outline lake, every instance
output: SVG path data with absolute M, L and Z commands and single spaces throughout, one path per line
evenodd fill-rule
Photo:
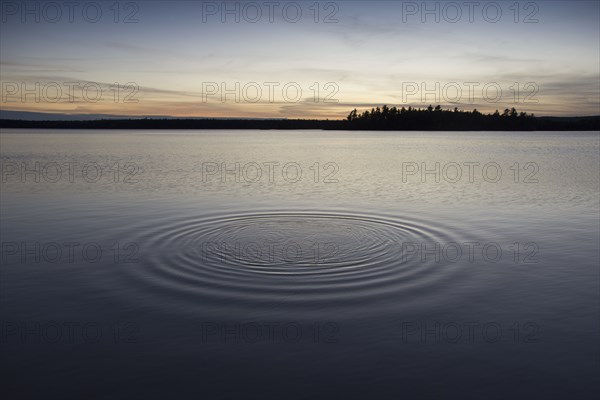
M 204 392 L 226 399 L 272 397 L 291 399 L 320 397 L 375 398 L 583 398 L 599 390 L 600 140 L 599 132 L 368 132 L 308 131 L 69 131 L 5 129 L 0 135 L 2 171 L 1 210 L 0 328 L 2 392 L 22 397 L 131 398 L 197 398 Z

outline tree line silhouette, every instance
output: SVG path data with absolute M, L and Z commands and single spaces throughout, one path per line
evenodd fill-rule
M 462 111 L 455 107 L 453 110 L 444 109 L 439 105 L 434 107 L 430 104 L 427 108 L 400 107 L 402 108 L 383 106 L 362 112 L 360 115 L 356 109 L 352 110 L 346 119 L 352 128 L 361 129 L 390 130 L 533 130 L 537 125 L 535 115 L 519 112 L 514 108 L 506 109 L 501 113 L 497 110 L 492 114 L 484 114 L 475 109 L 471 111 Z
M 384 105 L 360 113 L 354 108 L 347 117 L 349 129 L 370 130 L 428 130 L 451 131 L 461 130 L 504 131 L 557 130 L 600 130 L 600 116 L 584 117 L 535 117 L 535 115 L 517 111 L 514 107 L 501 112 L 497 109 L 494 113 L 484 114 L 475 109 L 471 111 L 462 111 L 456 107 L 452 110 L 444 109 L 439 105 L 434 107 L 430 105 L 425 108 L 402 107 L 400 108 Z
M 457 108 L 444 110 L 440 105 L 423 108 L 405 107 L 390 107 L 385 105 L 358 113 L 357 109 L 352 110 L 345 120 L 274 119 L 220 119 L 198 118 L 149 118 L 39 121 L 8 119 L 0 119 L 0 128 L 38 128 L 61 129 L 274 129 L 283 130 L 306 129 L 341 130 L 421 130 L 454 131 L 472 130 L 483 131 L 520 131 L 543 130 L 565 131 L 570 130 L 600 130 L 600 116 L 580 117 L 538 117 L 512 108 L 488 114 L 484 114 L 475 109 L 471 111 L 462 111 Z

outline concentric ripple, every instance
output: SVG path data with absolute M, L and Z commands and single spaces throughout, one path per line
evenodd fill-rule
M 136 285 L 141 283 L 156 295 L 168 294 L 170 302 L 185 299 L 192 302 L 251 305 L 260 303 L 269 305 L 304 306 L 342 304 L 389 299 L 442 281 L 453 273 L 456 267 L 437 262 L 432 255 L 423 260 L 416 250 L 422 243 L 431 248 L 436 243 L 448 243 L 459 240 L 442 228 L 402 218 L 338 212 L 299 212 L 282 211 L 231 214 L 173 220 L 165 225 L 145 227 L 146 233 L 140 244 L 143 263 L 131 269 Z

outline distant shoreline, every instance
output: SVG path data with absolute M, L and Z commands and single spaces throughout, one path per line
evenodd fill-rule
M 23 112 L 0 115 L 0 128 L 59 129 L 116 129 L 175 130 L 179 129 L 192 130 L 212 129 L 245 130 L 340 130 L 421 131 L 600 131 L 600 116 L 564 117 L 539 117 L 523 112 L 518 112 L 515 108 L 505 109 L 501 112 L 497 110 L 492 114 L 484 114 L 475 109 L 470 111 L 443 109 L 440 105 L 423 108 L 401 107 L 383 105 L 359 112 L 356 108 L 350 112 L 346 119 L 333 120 L 303 119 L 211 118 L 177 118 L 164 116 L 126 117 L 96 115 L 81 116 L 77 119 L 59 114 L 46 114 Z
M 463 123 L 448 123 L 431 121 L 427 120 L 409 124 L 396 124 L 389 126 L 369 122 L 363 123 L 357 123 L 346 120 L 299 120 L 283 119 L 279 120 L 237 119 L 153 119 L 110 119 L 88 120 L 58 120 L 40 121 L 32 120 L 0 119 L 0 128 L 27 129 L 71 129 L 94 130 L 233 130 L 342 130 L 346 131 L 359 130 L 392 131 L 600 131 L 600 115 L 589 117 L 529 117 L 526 123 L 489 123 L 485 121 L 474 123 L 467 121 Z

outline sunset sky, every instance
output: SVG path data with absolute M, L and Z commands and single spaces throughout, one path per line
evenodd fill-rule
M 298 118 L 344 118 L 352 108 L 364 109 L 383 104 L 423 106 L 440 103 L 445 107 L 489 112 L 510 107 L 540 115 L 600 115 L 600 10 L 598 1 L 566 1 L 510 2 L 419 2 L 383 1 L 293 2 L 225 2 L 159 1 L 120 2 L 117 13 L 112 1 L 100 1 L 84 9 L 85 0 L 70 10 L 60 1 L 48 6 L 43 2 L 2 2 L 0 53 L 3 110 L 94 114 Z M 122 86 L 115 102 L 115 82 Z M 97 101 L 93 101 L 98 87 L 103 91 Z M 229 90 L 222 100 L 222 86 Z M 83 94 L 83 86 L 87 84 L 87 98 Z M 224 7 L 232 13 L 221 15 Z

